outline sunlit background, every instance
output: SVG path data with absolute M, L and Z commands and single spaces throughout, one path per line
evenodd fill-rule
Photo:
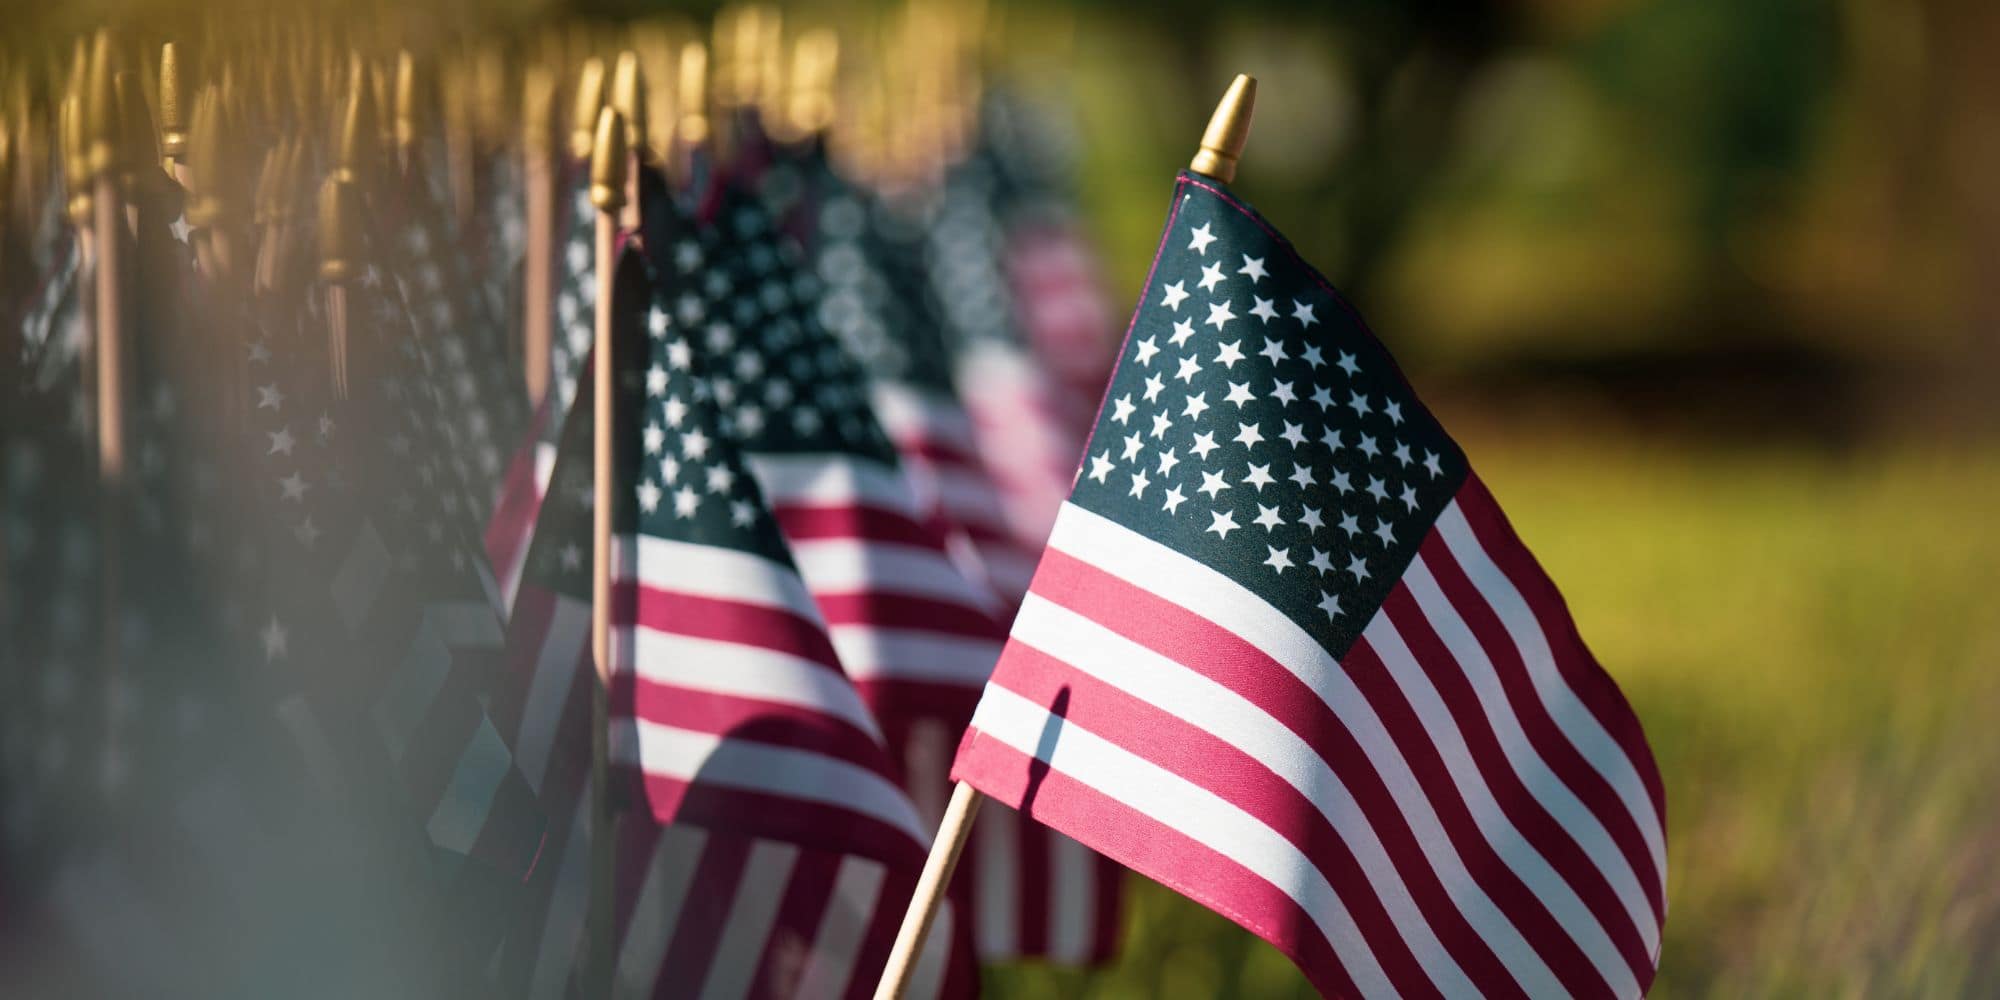
M 1074 159 L 1075 200 L 1088 218 L 1117 301 L 1129 304 L 1150 259 L 1171 184 L 1232 73 L 1260 78 L 1257 118 L 1237 186 L 1354 300 L 1467 450 L 1569 599 L 1585 637 L 1634 702 L 1667 778 L 1671 899 L 1657 996 L 1978 996 L 2000 989 L 2000 569 L 2000 447 L 2000 6 L 1968 0 L 1526 0 L 1522 2 L 1172 3 L 993 4 L 986 11 L 998 66 L 1060 111 Z M 998 997 L 1290 996 L 1310 992 L 1287 960 L 1222 918 L 1154 886 L 1140 886 L 1131 902 L 1120 959 L 1101 971 L 999 970 L 987 982 Z M 410 14 L 440 35 L 476 25 L 522 34 L 566 18 L 651 16 L 660 4 L 507 0 Z M 0 38 L 15 50 L 117 18 L 169 22 L 183 7 L 72 2 L 7 13 Z M 797 3 L 791 16 L 841 25 L 864 20 L 871 6 Z

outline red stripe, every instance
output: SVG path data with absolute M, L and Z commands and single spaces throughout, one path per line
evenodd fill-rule
M 1591 915 L 1606 932 L 1637 979 L 1651 964 L 1644 945 L 1612 888 L 1569 831 L 1547 812 L 1511 766 L 1461 666 L 1453 659 L 1405 587 L 1400 584 L 1391 591 L 1382 610 L 1435 687 L 1467 747 L 1469 756 L 1509 823 L 1581 898 Z M 1503 910 L 1574 995 L 1603 995 L 1611 991 L 1582 950 L 1545 906 L 1539 904 L 1516 913 L 1503 904 Z
M 525 583 L 517 593 L 516 603 L 507 625 L 503 673 L 498 682 L 490 710 L 496 726 L 513 743 L 526 709 L 526 702 L 531 693 L 534 673 L 554 617 L 558 596 L 538 586 Z
M 1586 706 L 1625 753 L 1644 784 L 1662 824 L 1666 823 L 1666 806 L 1661 780 L 1639 721 L 1622 694 L 1585 645 L 1559 591 L 1521 541 L 1477 474 L 1469 474 L 1456 499 L 1482 548 L 1510 580 L 1536 616 L 1550 644 L 1557 665 L 1574 695 Z
M 698 779 L 690 782 L 660 774 L 644 773 L 642 781 L 655 818 L 664 823 L 683 822 L 726 833 L 774 839 L 874 859 L 890 867 L 914 871 L 921 867 L 925 851 L 903 829 L 844 807 L 732 787 Z M 640 776 L 628 765 L 616 765 L 620 771 L 635 778 Z
M 1003 636 L 1001 628 L 988 613 L 969 604 L 913 595 L 881 592 L 872 589 L 825 591 L 815 589 L 814 597 L 830 626 L 859 625 L 937 633 L 957 637 L 991 640 L 996 655 Z
M 660 632 L 757 647 L 801 658 L 840 675 L 839 660 L 822 626 L 785 609 L 682 592 L 651 583 L 628 581 L 618 581 L 613 588 L 614 626 L 642 626 Z
M 973 730 L 956 766 L 956 776 L 1056 829 L 1061 829 L 1095 849 L 1205 905 L 1275 945 L 1303 970 L 1318 991 L 1327 996 L 1355 996 L 1357 991 L 1343 966 L 1308 914 L 1278 888 L 1227 857 L 1025 754 Z M 1409 996 L 1438 996 L 1438 991 L 1425 980 L 1409 985 Z
M 1441 538 L 1434 533 L 1425 540 L 1421 555 L 1440 588 L 1491 660 L 1497 677 L 1534 750 L 1604 826 L 1646 892 L 1656 920 L 1663 918 L 1663 901 L 1659 879 L 1641 830 L 1612 786 L 1557 726 L 1535 689 L 1518 650 L 1493 609 L 1479 593 Z M 1650 958 L 1642 966 L 1651 969 Z
M 811 752 L 886 775 L 891 773 L 886 752 L 875 736 L 854 727 L 846 721 L 816 709 L 657 683 L 622 673 L 615 678 L 610 707 L 615 718 L 633 718 L 730 739 Z
M 948 440 L 932 434 L 925 427 L 912 427 L 900 429 L 890 428 L 890 434 L 898 453 L 909 460 L 925 462 L 941 470 L 950 466 L 975 472 L 982 468 L 978 455 L 968 447 L 971 443 Z
M 1045 555 L 1032 592 L 1073 610 L 1142 645 L 1166 655 L 1239 694 L 1300 736 L 1338 777 L 1367 816 L 1415 902 L 1442 941 L 1470 974 L 1496 960 L 1467 922 L 1419 845 L 1416 833 L 1360 744 L 1318 693 L 1250 643 L 1197 614 L 1053 548 Z M 1405 733 L 1397 742 L 1437 812 L 1440 825 L 1477 882 L 1498 905 L 1506 889 L 1518 903 L 1527 891 L 1486 843 L 1447 776 L 1440 785 L 1441 764 L 1426 771 L 1408 751 L 1409 733 L 1423 733 L 1380 665 L 1373 670 L 1347 670 L 1391 734 Z M 1019 644 L 1010 644 L 995 679 L 1011 688 L 1014 682 L 1008 668 Z M 1478 942 L 1475 952 L 1461 956 L 1462 942 Z M 1400 715 L 1385 713 L 1384 703 L 1402 706 Z
M 1216 737 L 1018 641 L 1008 647 L 1003 687 L 1043 706 L 1054 705 L 1067 720 L 1237 805 L 1296 846 L 1328 881 L 1360 927 L 1368 947 L 1400 990 L 1429 981 L 1345 840 L 1314 803 L 1247 754 Z M 1504 968 L 1433 879 L 1421 894 L 1413 883 L 1410 891 L 1437 937 L 1469 977 L 1507 995 L 1520 995 Z M 1395 858 L 1399 868 L 1411 867 L 1407 858 Z
M 515 449 L 504 474 L 501 489 L 485 532 L 484 541 L 490 563 L 495 567 L 513 567 L 525 553 L 543 498 L 535 473 L 537 450 L 547 424 L 552 419 L 553 403 L 545 400 L 537 409 L 522 445 Z
M 907 513 L 868 505 L 858 500 L 849 503 L 811 504 L 773 498 L 773 511 L 784 535 L 794 541 L 854 539 L 907 545 L 918 548 L 940 548 L 936 534 Z

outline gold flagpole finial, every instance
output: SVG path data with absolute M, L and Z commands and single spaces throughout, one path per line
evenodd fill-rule
M 119 119 L 114 74 L 114 56 L 108 31 L 101 31 L 95 36 L 87 74 L 80 122 L 84 145 L 84 168 L 88 176 L 94 179 L 116 168 Z
M 689 41 L 682 48 L 680 53 L 677 95 L 679 103 L 679 120 L 676 131 L 677 142 L 684 148 L 696 148 L 707 142 L 710 137 L 707 113 L 708 101 L 708 52 L 701 41 Z
M 406 162 L 415 150 L 420 134 L 416 70 L 413 56 L 406 48 L 398 53 L 394 82 L 394 117 L 393 134 L 397 155 Z
M 626 202 L 627 164 L 629 152 L 627 145 L 627 130 L 621 114 L 614 108 L 608 106 L 600 110 L 591 158 L 589 194 L 593 204 L 603 212 L 611 213 L 623 208 Z
M 591 157 L 594 146 L 594 131 L 604 99 L 605 74 L 604 65 L 600 58 L 592 57 L 584 61 L 579 73 L 571 119 L 570 148 L 572 156 L 581 159 Z
M 626 144 L 630 152 L 637 154 L 642 161 L 650 163 L 655 161 L 648 142 L 644 83 L 637 53 L 628 49 L 620 53 L 614 68 L 611 87 L 610 106 L 618 111 L 624 123 Z
M 1248 75 L 1238 74 L 1213 112 L 1203 135 L 1200 148 L 1190 164 L 1190 170 L 1226 183 L 1233 182 L 1241 154 L 1246 144 L 1252 122 L 1256 92 L 1256 80 Z
M 167 42 L 162 47 L 160 59 L 159 99 L 160 143 L 163 156 L 173 162 L 184 162 L 187 153 L 188 133 L 188 119 L 183 103 L 178 50 L 175 42 Z
M 336 174 L 327 178 L 319 191 L 318 221 L 321 262 L 319 272 L 322 279 L 337 283 L 351 280 L 357 273 L 356 246 L 354 224 L 357 209 L 355 183 Z
M 536 63 L 527 66 L 523 74 L 522 111 L 523 141 L 527 151 L 538 156 L 547 156 L 555 141 L 554 108 L 558 85 L 555 73 L 544 64 Z
M 373 168 L 376 143 L 379 135 L 367 66 L 358 54 L 351 59 L 348 96 L 337 147 L 335 176 L 347 181 L 362 180 Z

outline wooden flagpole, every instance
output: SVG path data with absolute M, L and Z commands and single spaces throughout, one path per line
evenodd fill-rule
M 598 676 L 592 697 L 590 887 L 585 936 L 587 944 L 583 994 L 592 997 L 609 996 L 613 975 L 613 882 L 614 854 L 609 793 L 608 688 L 611 677 L 611 638 L 610 615 L 613 565 L 614 453 L 614 390 L 613 299 L 616 241 L 630 167 L 625 126 L 619 111 L 606 106 L 599 113 L 591 162 L 590 198 L 598 211 L 595 222 L 595 336 L 593 356 L 594 456 L 592 648 Z
M 924 943 L 984 795 L 962 780 L 956 785 L 875 994 L 875 1000 L 903 1000 Z M 1238 74 L 1214 110 L 1189 169 L 1226 183 L 1233 181 L 1242 150 L 1246 144 L 1254 108 L 1256 79 Z

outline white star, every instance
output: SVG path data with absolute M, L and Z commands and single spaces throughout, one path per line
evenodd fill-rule
M 1392 400 L 1385 401 L 1384 412 L 1391 420 L 1393 425 L 1400 425 L 1404 419 L 1401 413 L 1400 401 Z
M 260 341 L 248 345 L 248 360 L 253 363 L 265 363 L 271 359 L 271 354 L 265 343 Z
M 733 485 L 735 473 L 725 465 L 715 465 L 709 467 L 706 474 L 706 486 L 709 491 L 715 493 L 727 493 Z
M 1247 254 L 1242 256 L 1243 264 L 1238 273 L 1248 276 L 1253 284 L 1268 275 L 1262 258 L 1251 258 Z
M 1294 566 L 1290 558 L 1288 549 L 1267 546 L 1268 555 L 1263 564 L 1272 567 L 1274 571 L 1280 574 L 1285 570 Z
M 1407 467 L 1413 460 L 1409 446 L 1406 442 L 1398 442 L 1393 452 L 1393 457 L 1398 461 L 1400 465 Z
M 1406 484 L 1400 493 L 1398 498 L 1406 505 L 1406 509 L 1413 512 L 1419 505 L 1417 496 L 1413 486 Z
M 660 465 L 662 480 L 670 483 L 676 481 L 681 467 L 680 461 L 672 455 L 668 455 L 662 458 Z
M 1170 514 L 1175 514 L 1179 505 L 1184 502 L 1186 498 L 1178 486 L 1174 486 L 1167 491 L 1164 496 L 1163 510 Z
M 307 488 L 307 484 L 299 473 L 295 471 L 289 475 L 279 480 L 281 488 L 281 499 L 298 502 L 302 502 Z
M 669 324 L 668 314 L 656 305 L 648 313 L 648 329 L 651 335 L 656 338 L 665 337 Z
M 1200 366 L 1194 357 L 1188 356 L 1180 359 L 1177 375 L 1184 383 L 1190 383 L 1194 375 L 1199 373 Z
M 1301 322 L 1303 327 L 1310 327 L 1316 323 L 1313 306 L 1301 300 L 1295 300 L 1292 317 Z
M 294 529 L 296 536 L 304 546 L 310 549 L 322 532 L 313 523 L 309 514 L 301 524 Z
M 262 642 L 267 661 L 273 661 L 284 658 L 288 655 L 288 632 L 274 615 L 261 633 Z
M 1336 428 L 1330 425 L 1323 428 L 1320 440 L 1331 452 L 1337 454 L 1341 448 L 1345 446 L 1341 438 L 1341 432 Z
M 1137 353 L 1135 359 L 1136 363 L 1143 365 L 1148 365 L 1153 356 L 1159 352 L 1156 343 L 1156 337 L 1149 337 L 1137 343 Z
M 1240 406 L 1253 400 L 1247 383 L 1241 383 L 1229 382 L 1230 389 L 1224 401 Z
M 1359 449 L 1371 459 L 1379 456 L 1380 450 L 1374 437 L 1363 433 L 1360 437 Z
M 1439 461 L 1439 456 L 1426 450 L 1423 463 L 1424 467 L 1429 475 L 1433 478 L 1443 473 Z
M 688 411 L 688 405 L 677 396 L 668 398 L 664 405 L 664 417 L 668 426 L 678 428 Z
M 755 519 L 755 506 L 749 500 L 731 500 L 730 507 L 731 525 L 738 527 L 747 527 L 753 524 Z
M 1306 439 L 1301 426 L 1288 421 L 1283 421 L 1284 429 L 1280 436 L 1295 448 L 1305 443 Z
M 638 485 L 636 493 L 638 502 L 641 509 L 644 513 L 654 513 L 657 509 L 662 496 L 662 489 L 655 483 L 649 480 Z
M 1261 431 L 1255 422 L 1239 423 L 1239 432 L 1233 440 L 1244 445 L 1249 448 L 1263 441 Z
M 1385 482 L 1371 475 L 1368 479 L 1366 491 L 1379 502 L 1384 501 L 1388 498 Z
M 269 408 L 276 409 L 280 408 L 284 397 L 276 384 L 256 387 L 259 395 L 258 409 Z
M 1164 288 L 1162 305 L 1169 309 L 1178 310 L 1180 304 L 1187 298 L 1188 294 L 1185 288 L 1185 281 L 1175 283 Z
M 1219 447 L 1214 438 L 1213 432 L 1196 433 L 1194 440 L 1195 442 L 1191 449 L 1200 459 L 1205 461 L 1208 456 L 1209 452 Z
M 1338 526 L 1350 539 L 1361 533 L 1357 518 L 1351 514 L 1344 514 Z
M 1319 406 L 1324 413 L 1335 405 L 1329 390 L 1326 386 L 1316 386 L 1312 396 L 1311 401 Z
M 1323 592 L 1323 598 L 1316 606 L 1325 613 L 1330 621 L 1342 613 L 1338 598 L 1335 594 L 1328 592 Z
M 1150 484 L 1148 477 L 1142 471 L 1131 473 L 1131 489 L 1128 496 L 1135 497 L 1142 497 L 1145 490 Z
M 1219 348 L 1219 354 L 1215 362 L 1223 364 L 1226 369 L 1233 369 L 1233 364 L 1245 358 L 1240 349 L 1240 341 L 1221 344 Z
M 1143 397 L 1146 402 L 1153 402 L 1164 388 L 1163 378 L 1156 375 L 1146 377 Z
M 1296 401 L 1296 394 L 1294 383 L 1282 381 L 1278 381 L 1274 383 L 1273 396 L 1286 405 Z
M 1336 470 L 1330 480 L 1331 484 L 1343 495 L 1351 493 L 1353 489 L 1349 473 L 1345 471 Z
M 1275 482 L 1269 472 L 1269 465 L 1253 465 L 1249 465 L 1249 472 L 1244 481 L 1245 484 L 1255 486 L 1261 494 L 1261 487 Z
M 1215 238 L 1211 233 L 1209 224 L 1206 223 L 1192 230 L 1192 237 L 1188 248 L 1205 255 L 1206 248 Z
M 1219 303 L 1212 303 L 1208 304 L 1209 314 L 1204 323 L 1215 327 L 1219 330 L 1228 322 L 1236 318 L 1228 303 L 1226 301 Z
M 1213 500 L 1219 493 L 1230 486 L 1220 473 L 1202 472 L 1203 482 L 1202 486 L 1198 488 L 1197 492 L 1205 493 Z
M 1302 490 L 1310 488 L 1314 481 L 1311 469 L 1306 464 L 1299 464 L 1294 466 L 1293 472 L 1287 477 L 1292 481 Z
M 1170 475 L 1172 470 L 1180 461 L 1176 454 L 1175 449 L 1167 449 L 1159 458 L 1158 474 L 1163 476 Z
M 1312 556 L 1308 563 L 1314 570 L 1322 574 L 1331 572 L 1333 568 L 1327 552 L 1316 548 L 1311 548 Z
M 1224 279 L 1223 270 L 1220 262 L 1203 267 L 1202 277 L 1197 286 L 1206 291 L 1211 290 L 1215 285 L 1220 284 Z
M 1091 469 L 1087 477 L 1100 483 L 1106 483 L 1106 477 L 1113 468 L 1113 464 L 1108 457 L 1108 452 L 1091 457 Z
M 1126 423 L 1135 410 L 1135 405 L 1131 402 L 1129 393 L 1114 400 L 1114 408 L 1113 421 L 1122 424 Z
M 1392 528 L 1390 523 L 1385 519 L 1379 521 L 1374 533 L 1380 538 L 1385 547 L 1394 545 L 1394 538 Z
M 1367 578 L 1369 574 L 1364 559 L 1357 555 L 1351 559 L 1350 564 L 1346 571 L 1354 575 L 1357 582 Z
M 1239 526 L 1233 518 L 1233 513 L 1225 511 L 1226 512 L 1211 512 L 1212 525 L 1204 531 L 1216 533 L 1220 538 L 1225 539 L 1229 531 L 1236 530 Z
M 1257 317 L 1263 322 L 1267 324 L 1278 315 L 1273 307 L 1273 303 L 1269 300 L 1253 295 L 1253 306 L 1249 314 Z
M 1317 345 L 1309 345 L 1304 352 L 1303 358 L 1314 370 L 1325 365 L 1321 348 Z
M 1155 439 L 1162 438 L 1167 430 L 1171 427 L 1171 417 L 1163 410 L 1154 414 L 1151 436 Z
M 688 457 L 697 460 L 703 459 L 707 452 L 710 442 L 706 434 L 699 429 L 695 429 L 685 434 L 682 439 L 682 449 Z
M 1357 376 L 1360 371 L 1355 355 L 1347 352 L 1339 352 L 1336 365 L 1344 371 L 1350 377 Z
M 1267 529 L 1268 533 L 1283 523 L 1277 507 L 1258 504 L 1259 516 L 1252 522 Z
M 1183 415 L 1190 418 L 1199 419 L 1202 414 L 1209 406 L 1205 400 L 1205 393 L 1197 393 L 1186 397 L 1186 403 Z
M 288 427 L 283 427 L 277 432 L 266 432 L 271 440 L 269 451 L 266 454 L 278 454 L 291 455 L 295 444 L 295 440 Z
M 1269 360 L 1274 365 L 1286 359 L 1287 355 L 1281 340 L 1266 338 L 1264 342 L 1264 346 L 1258 353 Z
M 693 516 L 699 507 L 700 497 L 691 486 L 683 486 L 674 493 L 674 512 L 677 517 L 688 518 Z
M 646 386 L 648 395 L 656 397 L 664 395 L 668 384 L 668 371 L 654 364 L 646 373 Z
M 691 348 L 686 342 L 677 340 L 668 346 L 668 363 L 670 367 L 679 370 L 687 370 L 691 365 Z
M 1124 439 L 1124 451 L 1120 458 L 1124 461 L 1131 461 L 1142 449 L 1142 439 L 1140 434 L 1135 432 Z
M 1173 334 L 1169 338 L 1171 346 L 1180 347 L 1195 334 L 1193 320 L 1183 319 L 1175 322 Z
M 559 559 L 563 570 L 578 570 L 581 566 L 581 550 L 576 544 L 572 543 L 564 546 L 559 553 Z
M 1365 416 L 1371 411 L 1366 396 L 1358 392 L 1350 392 L 1350 401 L 1346 404 L 1356 412 L 1357 416 Z

